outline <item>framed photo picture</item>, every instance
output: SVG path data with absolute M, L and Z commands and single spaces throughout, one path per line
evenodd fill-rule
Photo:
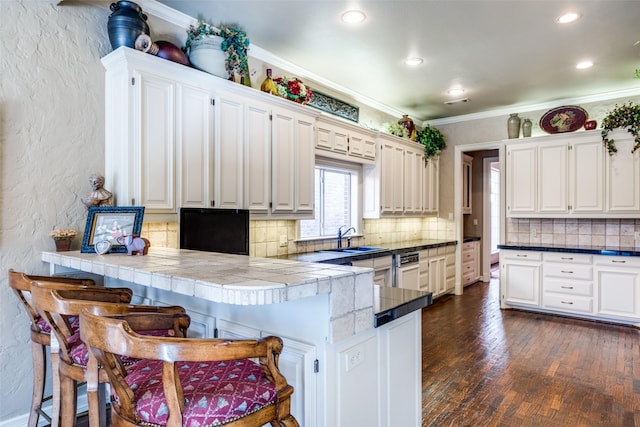
M 106 241 L 111 245 L 110 253 L 127 253 L 126 247 L 117 242 L 117 238 L 123 236 L 140 235 L 144 212 L 144 206 L 115 207 L 101 206 L 89 207 L 86 225 L 81 248 L 81 253 L 95 253 L 95 243 Z

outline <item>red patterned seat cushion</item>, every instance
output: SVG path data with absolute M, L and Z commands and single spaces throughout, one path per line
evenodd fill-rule
M 47 321 L 38 315 L 36 323 L 38 328 L 40 332 L 50 334 L 51 328 Z M 68 316 L 67 318 L 71 325 L 72 330 L 75 332 L 79 332 L 79 316 Z
M 180 380 L 184 391 L 185 402 L 183 420 L 183 426 L 191 427 L 218 426 L 250 414 L 268 405 L 274 404 L 276 396 L 275 386 L 265 378 L 259 365 L 250 359 L 216 362 L 178 362 Z M 155 360 L 139 360 L 125 379 L 134 392 L 137 412 L 140 419 L 152 426 L 165 426 L 168 419 L 168 410 L 163 390 L 162 375 L 162 362 Z
M 82 367 L 86 367 L 89 359 L 88 349 L 85 343 L 80 338 L 80 333 L 77 332 L 69 338 L 68 342 L 70 346 L 70 356 L 74 364 Z M 168 330 L 161 329 L 163 330 L 154 330 L 138 331 L 139 334 L 149 336 L 167 337 L 169 334 Z M 122 357 L 121 360 L 127 366 L 131 365 L 137 361 L 137 359 Z

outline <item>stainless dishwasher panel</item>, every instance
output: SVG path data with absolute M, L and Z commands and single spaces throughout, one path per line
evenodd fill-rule
M 420 267 L 419 263 L 420 259 L 420 255 L 417 251 L 412 253 L 396 254 L 395 271 L 395 287 L 416 290 L 420 290 Z

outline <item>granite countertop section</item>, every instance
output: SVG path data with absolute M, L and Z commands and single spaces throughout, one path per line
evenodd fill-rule
M 584 254 L 616 256 L 640 256 L 640 249 L 630 247 L 608 246 L 595 246 L 577 245 L 555 244 L 541 244 L 539 245 L 515 243 L 499 244 L 498 249 L 522 250 L 546 252 L 582 253 Z
M 463 243 L 465 243 L 475 241 L 480 241 L 481 239 L 481 237 L 479 236 L 465 236 L 463 239 Z
M 379 245 L 380 249 L 357 254 L 351 253 L 331 252 L 331 250 L 326 250 L 308 253 L 287 255 L 284 259 L 306 262 L 338 264 L 342 262 L 346 264 L 352 261 L 369 259 L 373 258 L 429 249 L 457 244 L 456 240 L 447 240 L 428 239 L 424 240 L 420 240 L 392 243 Z M 373 247 L 378 247 L 378 245 L 366 245 Z
M 428 292 L 399 288 L 374 285 L 374 327 L 379 327 L 398 318 L 433 304 L 432 293 Z

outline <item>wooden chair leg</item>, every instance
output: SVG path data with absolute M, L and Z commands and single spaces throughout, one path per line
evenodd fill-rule
M 28 427 L 37 427 L 40 414 L 39 411 L 42 405 L 45 385 L 46 371 L 46 347 L 41 344 L 31 341 L 33 364 L 33 387 L 31 407 L 28 423 Z
M 61 375 L 60 374 L 61 414 L 60 422 L 62 427 L 71 427 L 75 425 L 77 404 L 77 382 L 71 378 Z
M 59 353 L 55 351 L 51 351 L 50 354 L 52 377 L 52 404 L 51 423 L 51 427 L 60 427 L 61 403 L 60 378 L 59 371 L 59 366 L 60 362 L 59 357 Z

